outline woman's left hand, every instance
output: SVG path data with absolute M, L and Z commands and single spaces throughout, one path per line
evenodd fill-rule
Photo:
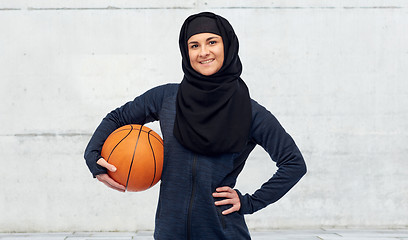
M 215 204 L 216 206 L 227 205 L 232 205 L 232 207 L 222 212 L 223 215 L 226 215 L 236 211 L 239 211 L 241 206 L 240 200 L 238 195 L 236 191 L 230 187 L 227 186 L 216 188 L 216 192 L 212 193 L 213 197 L 221 198 L 225 198 L 224 200 L 216 201 Z

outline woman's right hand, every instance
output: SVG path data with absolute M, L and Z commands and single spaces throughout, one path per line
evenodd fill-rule
M 114 189 L 121 192 L 125 192 L 126 188 L 126 187 L 120 184 L 114 180 L 107 174 L 100 174 L 95 177 L 100 181 L 110 188 Z M 103 167 L 105 167 L 109 171 L 114 172 L 116 171 L 116 167 L 113 165 L 108 163 L 105 159 L 101 158 L 96 163 Z

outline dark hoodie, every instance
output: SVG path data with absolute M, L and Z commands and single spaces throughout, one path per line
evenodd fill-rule
M 154 237 L 159 240 L 206 239 L 251 239 L 244 218 L 244 214 L 250 214 L 263 208 L 279 199 L 291 189 L 306 172 L 306 166 L 302 156 L 294 141 L 270 112 L 253 100 L 249 99 L 250 105 L 250 126 L 246 137 L 243 146 L 233 152 L 215 153 L 208 154 L 195 151 L 181 143 L 174 135 L 174 126 L 177 113 L 177 99 L 181 88 L 179 84 L 169 84 L 154 88 L 130 102 L 108 114 L 103 120 L 94 133 L 85 151 L 85 157 L 87 165 L 94 176 L 107 171 L 95 163 L 101 157 L 100 153 L 103 144 L 108 135 L 116 129 L 127 124 L 143 124 L 154 121 L 159 120 L 164 142 L 164 163 L 160 186 L 159 202 L 157 206 Z M 249 154 L 257 144 L 264 148 L 278 168 L 277 172 L 258 189 L 252 194 L 243 195 L 237 190 L 241 204 L 241 210 L 224 216 L 220 213 L 231 205 L 215 206 L 214 202 L 218 200 L 213 198 L 212 194 L 217 187 L 227 186 L 234 188 L 238 175 L 242 170 Z M 224 140 L 225 133 L 221 129 L 217 134 Z

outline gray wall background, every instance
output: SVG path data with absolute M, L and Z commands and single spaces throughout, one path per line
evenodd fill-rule
M 156 85 L 181 81 L 181 60 L 178 48 L 178 33 L 183 20 L 192 13 L 208 10 L 225 16 L 234 27 L 240 40 L 240 55 L 244 66 L 243 77 L 250 89 L 252 97 L 269 109 L 293 137 L 301 149 L 308 164 L 308 174 L 283 199 L 246 218 L 250 229 L 338 227 L 408 227 L 408 221 L 408 81 L 408 2 L 400 0 L 374 1 L 284 1 L 203 1 L 131 1 L 117 0 L 52 1 L 4 0 L 0 2 L 0 192 L 0 231 L 129 231 L 153 229 L 158 186 L 141 193 L 117 193 L 92 178 L 83 160 L 83 151 L 92 133 L 106 113 Z M 256 147 L 236 185 L 241 191 L 251 193 L 272 175 L 277 168 L 262 149 Z M 148 125 L 159 131 L 157 123 Z

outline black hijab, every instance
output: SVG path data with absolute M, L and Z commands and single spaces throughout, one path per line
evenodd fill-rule
M 225 18 L 209 12 L 205 12 L 189 16 L 182 26 L 179 39 L 179 44 L 182 57 L 182 68 L 185 76 L 179 86 L 176 104 L 176 115 L 174 127 L 174 135 L 183 146 L 195 152 L 206 155 L 240 152 L 244 147 L 248 140 L 252 117 L 251 110 L 251 103 L 248 88 L 240 77 L 242 70 L 242 65 L 238 55 L 239 44 L 233 28 Z M 210 32 L 221 36 L 224 44 L 224 61 L 220 70 L 213 75 L 207 76 L 198 73 L 191 67 L 188 50 L 187 42 L 190 36 L 205 32 Z

